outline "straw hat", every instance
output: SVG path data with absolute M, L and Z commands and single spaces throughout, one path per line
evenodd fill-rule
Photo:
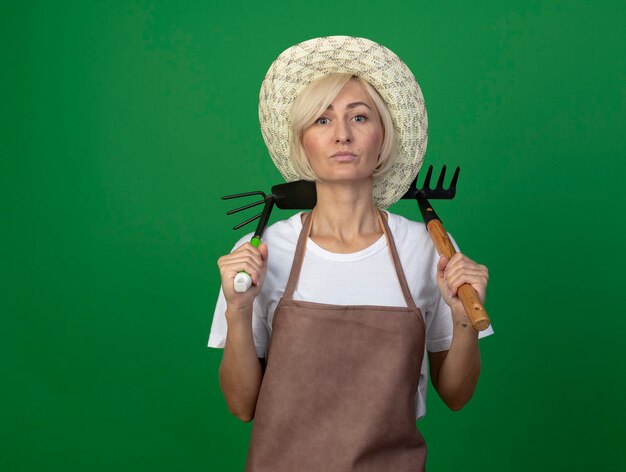
M 396 161 L 386 174 L 375 179 L 373 187 L 373 199 L 380 208 L 385 208 L 397 201 L 407 190 L 419 171 L 427 143 L 427 115 L 421 90 L 411 71 L 392 51 L 368 39 L 344 36 L 332 36 L 312 39 L 290 47 L 277 57 L 269 69 L 261 87 L 259 102 L 259 118 L 264 141 L 275 164 L 287 182 L 301 179 L 296 171 L 289 156 L 289 145 L 291 134 L 289 119 L 291 107 L 295 99 L 306 86 L 320 77 L 334 73 L 350 73 L 364 79 L 376 89 L 386 103 L 392 117 L 397 136 Z

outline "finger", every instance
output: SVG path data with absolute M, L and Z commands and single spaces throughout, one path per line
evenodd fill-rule
M 246 272 L 251 277 L 253 282 L 255 283 L 258 281 L 259 277 L 262 272 L 260 268 L 256 265 L 243 262 L 244 263 L 235 264 L 224 267 L 221 271 L 221 277 L 223 281 L 232 281 L 236 277 L 238 273 L 242 272 Z
M 437 276 L 438 280 L 443 280 L 445 276 L 445 271 L 446 267 L 449 262 L 448 258 L 447 257 L 442 255 L 439 259 L 437 266 Z
M 450 264 L 450 260 L 448 257 L 441 255 L 438 262 L 437 267 L 437 281 L 440 289 L 444 298 L 453 296 L 447 282 L 446 277 L 447 268 Z
M 445 271 L 445 276 L 446 280 L 451 280 L 465 273 L 480 274 L 488 278 L 488 271 L 486 267 L 478 264 L 462 264 L 451 267 L 449 264 Z
M 228 255 L 223 256 L 218 259 L 218 266 L 220 266 L 234 262 L 247 260 L 252 261 L 258 264 L 262 264 L 263 261 L 261 253 L 255 248 L 252 248 L 252 250 L 245 249 L 245 250 L 234 252 Z
M 262 258 L 260 254 L 248 253 L 237 253 L 239 254 L 234 254 L 220 258 L 218 265 L 221 266 L 229 265 L 234 263 L 243 262 L 248 262 L 260 265 L 264 264 Z
M 251 265 L 245 264 L 241 264 L 227 268 L 222 274 L 222 279 L 229 282 L 235 279 L 238 273 L 243 272 L 247 273 L 251 277 L 253 284 L 257 282 L 259 277 L 259 273 L 258 269 Z
M 480 284 L 486 286 L 487 280 L 483 273 L 476 272 L 464 272 L 452 278 L 446 278 L 446 282 L 450 288 L 455 290 L 460 286 L 466 283 L 471 284 Z
M 457 267 L 465 265 L 471 263 L 473 263 L 473 261 L 463 254 L 458 252 L 454 254 L 453 254 L 449 261 L 448 265 L 446 270 L 449 271 Z
M 259 249 L 259 248 L 254 247 L 251 243 L 247 242 L 249 243 L 245 243 L 230 254 L 248 253 L 251 254 L 257 254 L 261 257 L 261 253 Z
M 478 272 L 483 274 L 488 277 L 488 270 L 486 266 L 479 264 L 472 260 L 466 257 L 461 257 L 457 258 L 453 258 L 450 262 L 446 268 L 445 273 L 446 280 L 452 278 L 463 272 Z
M 445 275 L 445 280 L 451 292 L 455 294 L 460 286 L 466 283 L 475 286 L 476 291 L 477 290 L 486 288 L 488 281 L 488 276 L 484 271 L 471 269 L 466 269 L 454 273 Z
M 448 286 L 452 295 L 457 297 L 458 290 L 462 285 L 466 284 L 471 285 L 474 289 L 479 295 L 479 297 L 483 302 L 485 297 L 486 289 L 487 282 L 483 275 L 476 274 L 465 274 L 459 277 L 454 280 L 448 282 Z
M 250 275 L 255 284 L 258 282 L 260 274 L 262 273 L 264 268 L 263 263 L 253 259 L 254 258 L 239 258 L 235 259 L 231 259 L 220 264 L 220 271 L 223 278 L 230 279 L 234 279 L 237 273 L 244 271 Z

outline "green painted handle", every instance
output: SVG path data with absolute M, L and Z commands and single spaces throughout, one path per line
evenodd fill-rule
M 236 276 L 234 280 L 234 287 L 235 291 L 242 293 L 248 290 L 252 283 L 251 276 L 244 271 L 240 271 Z M 261 238 L 255 236 L 251 239 L 250 244 L 257 249 L 261 242 Z

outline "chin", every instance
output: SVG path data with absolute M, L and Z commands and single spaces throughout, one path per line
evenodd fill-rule
M 372 174 L 362 174 L 360 175 L 352 173 L 334 173 L 331 175 L 325 175 L 319 176 L 319 181 L 323 183 L 356 183 L 360 182 L 365 185 L 366 184 L 370 184 L 373 180 Z

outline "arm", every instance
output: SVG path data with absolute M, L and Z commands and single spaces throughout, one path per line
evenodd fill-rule
M 222 287 L 227 304 L 226 317 L 228 328 L 223 357 L 219 369 L 220 386 L 230 411 L 242 421 L 251 421 L 254 415 L 258 395 L 263 375 L 262 365 L 257 357 L 252 332 L 252 316 L 254 299 L 260 292 L 267 269 L 267 246 L 262 243 L 258 249 L 247 243 L 230 254 L 222 257 L 218 261 L 222 282 Z M 252 276 L 253 285 L 247 292 L 241 293 L 235 292 L 233 288 L 234 277 L 240 270 L 244 270 Z
M 449 351 L 435 352 L 429 352 L 429 358 L 432 383 L 443 401 L 453 410 L 459 410 L 471 399 L 479 378 L 481 366 L 480 354 L 478 344 L 478 332 L 473 329 L 456 294 L 457 289 L 464 283 L 469 283 L 475 288 L 482 303 L 484 303 L 488 278 L 488 271 L 486 267 L 476 263 L 460 253 L 456 253 L 449 262 L 446 257 L 441 257 L 438 264 L 438 284 L 442 295 L 445 301 L 450 307 L 452 312 L 453 336 Z

